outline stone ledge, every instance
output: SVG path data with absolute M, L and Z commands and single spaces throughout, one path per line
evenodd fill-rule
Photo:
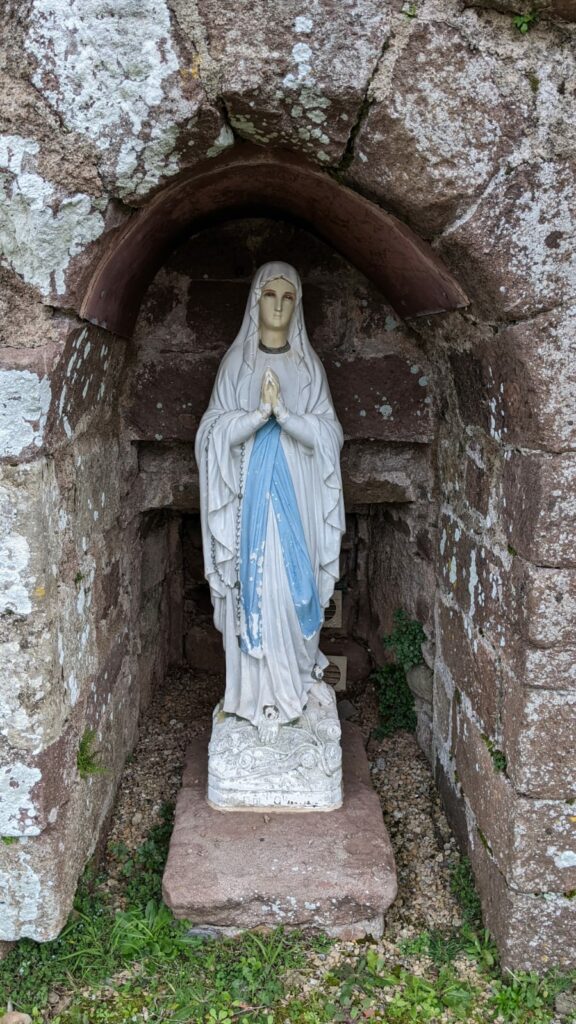
M 342 732 L 344 764 L 344 806 L 332 812 L 285 813 L 223 812 L 211 808 L 206 800 L 208 734 L 195 740 L 189 748 L 182 788 L 177 803 L 175 824 L 163 883 L 163 898 L 176 917 L 216 928 L 226 934 L 258 927 L 305 927 L 348 938 L 382 934 L 384 913 L 396 895 L 397 888 L 394 858 L 377 796 L 371 785 L 366 755 L 359 728 L 345 721 Z

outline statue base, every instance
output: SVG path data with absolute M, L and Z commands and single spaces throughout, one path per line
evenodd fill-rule
M 284 725 L 264 722 L 261 730 L 247 721 L 222 711 L 222 702 L 215 708 L 208 758 L 208 779 L 207 796 L 210 806 L 221 810 L 302 811 L 331 811 L 343 805 L 341 731 L 334 691 L 321 683 L 321 700 L 312 690 L 305 710 L 299 719 Z
M 232 936 L 247 929 L 304 928 L 349 940 L 382 935 L 385 911 L 397 894 L 394 859 L 377 794 L 371 784 L 368 763 L 360 730 L 349 722 L 342 723 L 344 798 L 342 806 L 331 814 L 313 813 L 306 814 L 253 812 L 225 813 L 210 807 L 206 799 L 207 735 L 195 737 L 188 750 L 182 788 L 178 796 L 174 826 L 163 882 L 163 898 L 176 917 L 190 921 L 193 934 Z

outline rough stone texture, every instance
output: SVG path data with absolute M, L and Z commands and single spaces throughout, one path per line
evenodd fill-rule
M 503 502 L 505 506 L 504 523 L 507 528 L 508 540 L 521 556 L 539 564 L 563 568 L 576 567 L 576 554 L 573 540 L 576 529 L 576 454 L 557 455 L 527 454 L 511 451 L 505 463 L 503 478 Z
M 495 441 L 558 452 L 574 449 L 576 442 L 576 424 L 571 397 L 576 386 L 576 344 L 575 339 L 576 307 L 572 307 L 540 316 L 526 323 L 519 323 L 498 331 L 495 337 L 477 339 L 472 351 L 455 351 L 450 360 L 456 386 L 458 400 L 464 423 L 481 425 Z
M 406 676 L 408 684 L 413 694 L 421 700 L 430 704 L 432 703 L 433 689 L 433 672 L 425 665 L 418 665 L 408 670 Z
M 574 7 L 573 0 L 540 0 L 538 6 L 538 10 L 541 15 L 562 19 L 573 22 L 576 21 L 576 10 Z M 518 14 L 518 0 L 470 0 L 470 6 L 473 7 L 491 9 L 502 12 L 514 14 Z
M 131 710 L 135 697 L 135 681 L 126 675 L 117 685 L 115 695 L 102 719 L 98 735 L 100 761 L 108 770 L 108 775 L 94 775 L 82 781 L 77 775 L 57 818 L 40 836 L 23 837 L 15 844 L 4 846 L 0 868 L 0 940 L 10 940 L 21 935 L 43 941 L 54 938 L 63 927 L 71 907 L 78 875 L 94 848 L 101 827 L 111 806 L 114 792 L 112 779 L 118 778 L 126 752 L 134 741 L 135 722 Z
M 164 898 L 177 917 L 222 928 L 243 930 L 252 927 L 305 926 L 351 937 L 381 933 L 383 914 L 396 895 L 396 876 L 392 852 L 377 797 L 371 786 L 367 761 L 359 729 L 348 722 L 343 723 L 344 781 L 345 801 L 340 809 L 325 813 L 287 813 L 218 812 L 206 803 L 206 740 L 195 741 L 190 748 L 181 791 L 177 803 L 175 823 L 163 884 Z
M 486 845 L 508 883 L 516 889 L 529 893 L 554 891 L 569 892 L 576 886 L 576 857 L 574 850 L 576 831 L 576 817 L 572 803 L 555 800 L 526 799 L 517 796 L 508 775 L 494 764 L 490 751 L 490 742 L 464 714 L 460 718 L 455 749 L 459 779 L 474 817 L 480 839 Z M 479 788 L 476 781 L 480 775 L 484 781 L 483 788 Z
M 523 794 L 544 799 L 574 799 L 576 795 L 576 750 L 572 739 L 576 725 L 576 693 L 527 688 L 509 679 L 506 689 L 503 711 L 503 743 L 509 766 L 508 771 L 516 789 Z
M 161 0 L 145 0 L 137 5 L 126 2 L 115 10 L 104 6 L 89 9 L 78 0 L 60 0 L 55 4 L 46 0 L 33 0 L 25 44 L 33 69 L 32 81 L 68 129 L 88 138 L 100 152 L 99 161 L 103 180 L 122 200 L 138 200 L 200 155 L 215 155 L 233 141 L 231 132 L 215 109 L 206 102 L 206 94 L 198 78 L 196 56 L 188 46 L 184 51 L 173 37 L 169 6 Z M 104 63 L 98 57 L 103 48 L 108 56 Z
M 162 271 L 150 290 L 137 328 L 138 358 L 127 393 L 126 416 L 132 436 L 144 441 L 193 440 L 198 423 L 206 406 L 220 359 L 235 337 L 241 323 L 250 278 L 257 265 L 282 252 L 297 265 L 303 277 L 307 323 L 313 344 L 324 361 L 336 409 L 348 439 L 422 443 L 432 440 L 434 414 L 429 365 L 420 350 L 400 327 L 391 310 L 383 308 L 373 289 L 360 275 L 352 274 L 343 260 L 306 232 L 255 220 L 250 226 L 259 241 L 257 251 L 251 242 L 252 260 L 234 248 L 220 267 L 210 266 L 214 242 L 227 245 L 232 234 L 228 226 L 207 240 L 207 259 L 204 263 L 203 234 L 185 245 L 170 259 L 170 270 Z M 148 397 L 153 393 L 156 400 L 152 406 Z
M 444 233 L 438 247 L 441 254 L 460 269 L 460 276 L 479 311 L 489 319 L 524 319 L 569 301 L 576 291 L 576 260 L 574 252 L 576 194 L 574 163 L 567 161 L 526 163 L 511 171 L 501 170 L 493 179 L 478 203 Z
M 198 72 L 208 91 L 222 95 L 233 130 L 243 138 L 262 144 L 273 144 L 298 149 L 323 162 L 335 162 L 343 156 L 369 81 L 389 35 L 389 13 L 385 6 L 373 0 L 345 0 L 336 6 L 326 0 L 310 0 L 305 9 L 294 0 L 288 0 L 272 13 L 268 4 L 260 0 L 250 6 L 223 7 L 212 0 L 200 0 L 192 12 L 185 0 L 172 0 L 176 18 L 181 28 L 199 49 Z
M 458 609 L 446 606 L 443 602 L 439 602 L 437 626 L 440 647 L 439 655 L 444 665 L 450 673 L 453 685 L 467 697 L 478 719 L 489 734 L 493 735 L 497 728 L 499 711 L 501 687 L 501 673 L 499 652 L 494 649 L 492 645 L 470 628 L 470 624 Z
M 398 214 L 415 224 L 426 235 L 434 234 L 464 211 L 488 184 L 499 165 L 519 139 L 531 96 L 527 81 L 522 90 L 513 93 L 500 75 L 497 58 L 470 46 L 466 33 L 445 23 L 421 21 L 419 16 L 400 25 L 394 39 L 386 50 L 371 87 L 372 104 L 357 136 L 354 162 L 348 172 L 352 182 L 383 199 Z M 474 94 L 474 102 L 463 102 L 463 96 Z
M 526 970 L 544 971 L 550 969 L 553 964 L 564 970 L 573 969 L 576 962 L 576 950 L 574 946 L 574 932 L 576 917 L 575 901 L 568 895 L 554 892 L 547 892 L 535 894 L 519 893 L 507 885 L 495 862 L 477 835 L 470 844 L 470 857 L 481 895 L 484 916 L 487 926 L 495 937 L 501 952 L 503 966 L 513 970 L 517 964 L 523 964 Z

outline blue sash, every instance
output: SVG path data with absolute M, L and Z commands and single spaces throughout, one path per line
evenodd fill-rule
M 244 614 L 244 627 L 240 642 L 241 649 L 246 653 L 260 653 L 262 649 L 262 592 L 264 559 L 269 503 L 271 499 L 277 524 L 287 579 L 303 637 L 308 640 L 320 629 L 323 619 L 318 592 L 304 533 L 293 484 L 283 447 L 280 441 L 281 427 L 272 416 L 256 433 L 249 463 L 244 490 L 240 550 L 240 574 L 241 596 Z

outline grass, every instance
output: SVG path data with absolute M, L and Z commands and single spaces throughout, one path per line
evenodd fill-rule
M 530 973 L 502 974 L 493 940 L 482 926 L 479 902 L 468 863 L 460 860 L 452 869 L 451 885 L 464 919 L 461 928 L 429 930 L 393 946 L 368 940 L 341 946 L 339 956 L 332 956 L 333 942 L 322 935 L 310 936 L 278 929 L 269 934 L 247 933 L 237 939 L 204 941 L 190 935 L 187 923 L 176 921 L 161 900 L 161 879 L 172 825 L 170 808 L 164 808 L 163 819 L 136 852 L 121 844 L 109 844 L 107 864 L 116 884 L 113 897 L 105 884 L 108 876 L 86 872 L 67 925 L 58 939 L 42 945 L 25 939 L 0 964 L 0 1015 L 8 1006 L 30 1014 L 34 1022 L 58 1024 L 124 1024 L 128 1022 L 207 1024 L 327 1024 L 367 1020 L 401 1024 L 470 1021 L 485 1024 L 551 1024 L 555 994 L 575 983 L 575 976 L 538 976 Z

